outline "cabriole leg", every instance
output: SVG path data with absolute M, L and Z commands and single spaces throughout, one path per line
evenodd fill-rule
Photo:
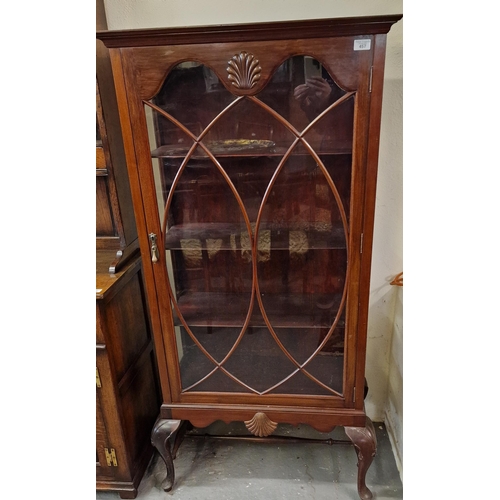
M 182 420 L 158 419 L 154 426 L 151 437 L 151 444 L 155 447 L 166 464 L 167 476 L 162 487 L 167 492 L 171 490 L 174 484 L 175 475 L 172 452 L 171 449 L 171 442 L 174 435 L 181 425 Z
M 367 471 L 371 464 L 376 453 L 377 443 L 375 430 L 371 421 L 367 416 L 365 427 L 345 427 L 345 432 L 354 445 L 358 459 L 358 477 L 357 479 L 358 493 L 362 500 L 371 500 L 373 497 L 372 492 L 367 488 L 365 480 Z

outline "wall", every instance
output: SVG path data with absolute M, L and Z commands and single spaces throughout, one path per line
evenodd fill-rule
M 386 421 L 394 444 L 401 449 L 394 454 L 402 456 L 402 289 L 388 284 L 402 269 L 402 66 L 403 20 L 393 26 L 387 37 L 387 49 L 378 182 L 371 285 L 366 374 L 370 389 L 366 402 L 367 414 L 375 421 Z M 109 29 L 120 29 L 265 21 L 390 14 L 403 13 L 402 0 L 306 0 L 255 0 L 251 2 L 237 2 L 230 0 L 105 0 L 105 4 Z M 395 327 L 395 315 L 398 322 Z
M 389 435 L 392 444 L 397 465 L 400 472 L 401 479 L 403 479 L 403 288 L 396 287 L 393 292 L 395 299 L 393 330 L 389 362 L 388 390 L 385 414 L 385 420 Z

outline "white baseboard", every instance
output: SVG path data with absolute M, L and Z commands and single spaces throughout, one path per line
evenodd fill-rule
M 395 459 L 397 468 L 399 472 L 402 483 L 403 481 L 403 466 L 402 455 L 401 451 L 399 447 L 399 442 L 395 436 L 395 426 L 393 422 L 389 412 L 385 411 L 385 416 L 384 421 L 388 434 L 392 449 Z

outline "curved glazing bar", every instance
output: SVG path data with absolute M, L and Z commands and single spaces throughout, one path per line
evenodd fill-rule
M 353 112 L 355 92 L 346 92 L 336 86 L 319 62 L 310 57 L 295 56 L 282 64 L 257 96 L 236 97 L 225 88 L 211 69 L 197 63 L 181 63 L 167 78 L 157 97 L 145 104 L 155 113 L 150 137 L 153 157 L 158 159 L 157 183 L 168 272 L 166 286 L 174 314 L 174 326 L 181 368 L 182 392 L 227 390 L 234 393 L 240 390 L 263 395 L 297 382 L 297 394 L 331 394 L 342 397 L 339 364 L 343 358 L 343 342 L 348 279 L 349 213 Z M 337 117 L 350 114 L 347 127 L 339 129 Z M 221 376 L 233 381 L 237 386 L 223 385 Z M 256 366 L 266 367 L 266 376 L 256 373 Z
M 191 137 L 194 141 L 182 163 L 174 179 L 165 206 L 162 231 L 166 235 L 167 216 L 178 182 L 192 154 L 195 150 L 197 146 L 201 147 L 219 170 L 224 179 L 230 187 L 241 208 L 250 238 L 252 234 L 251 226 L 242 201 L 230 178 L 212 153 L 201 141 L 218 119 L 235 106 L 240 99 L 236 99 L 215 118 L 198 137 L 194 136 L 190 131 L 174 118 L 160 108 L 150 102 L 144 101 L 144 103 L 165 117 L 180 128 Z M 253 392 L 257 392 L 223 368 L 224 362 L 231 354 L 237 346 L 249 323 L 253 308 L 254 298 L 254 287 L 252 287 L 249 306 L 247 315 L 239 336 L 231 350 L 221 362 L 217 362 L 203 346 L 193 333 L 185 320 L 181 311 L 177 303 L 177 299 L 168 280 L 166 284 L 171 301 L 177 315 L 190 337 L 200 350 L 216 365 L 214 369 L 196 383 L 183 390 L 186 391 L 191 390 L 208 378 L 219 369 L 236 382 L 245 388 Z

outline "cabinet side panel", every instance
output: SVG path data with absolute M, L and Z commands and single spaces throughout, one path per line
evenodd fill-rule
M 358 384 L 356 378 L 356 361 L 359 354 L 358 331 L 358 310 L 360 286 L 361 246 L 361 240 L 363 213 L 365 209 L 364 202 L 364 191 L 366 171 L 365 166 L 367 151 L 369 104 L 370 100 L 369 91 L 370 68 L 372 57 L 370 51 L 362 51 L 362 63 L 359 68 L 359 76 L 360 82 L 356 98 L 356 103 L 354 119 L 353 172 L 351 183 L 350 219 L 349 266 L 349 288 L 347 304 L 346 331 L 346 366 L 344 394 L 346 399 L 346 406 L 358 408 L 357 394 L 354 389 Z
M 363 226 L 363 251 L 361 260 L 359 310 L 358 315 L 358 353 L 356 371 L 356 378 L 357 382 L 356 393 L 357 407 L 361 407 L 364 397 L 364 390 L 363 383 L 365 371 L 368 314 L 370 279 L 372 251 L 376 188 L 378 163 L 382 99 L 386 44 L 386 35 L 382 34 L 375 37 L 373 67 L 371 101 L 370 106 L 368 152 L 366 169 L 367 173 L 365 192 L 365 208 Z
M 114 346 L 111 355 L 116 372 L 117 381 L 119 382 L 126 372 L 139 356 L 141 352 L 150 341 L 150 333 L 146 309 L 139 279 L 140 275 L 136 273 L 117 295 L 107 305 L 105 315 L 107 338 L 106 343 Z

